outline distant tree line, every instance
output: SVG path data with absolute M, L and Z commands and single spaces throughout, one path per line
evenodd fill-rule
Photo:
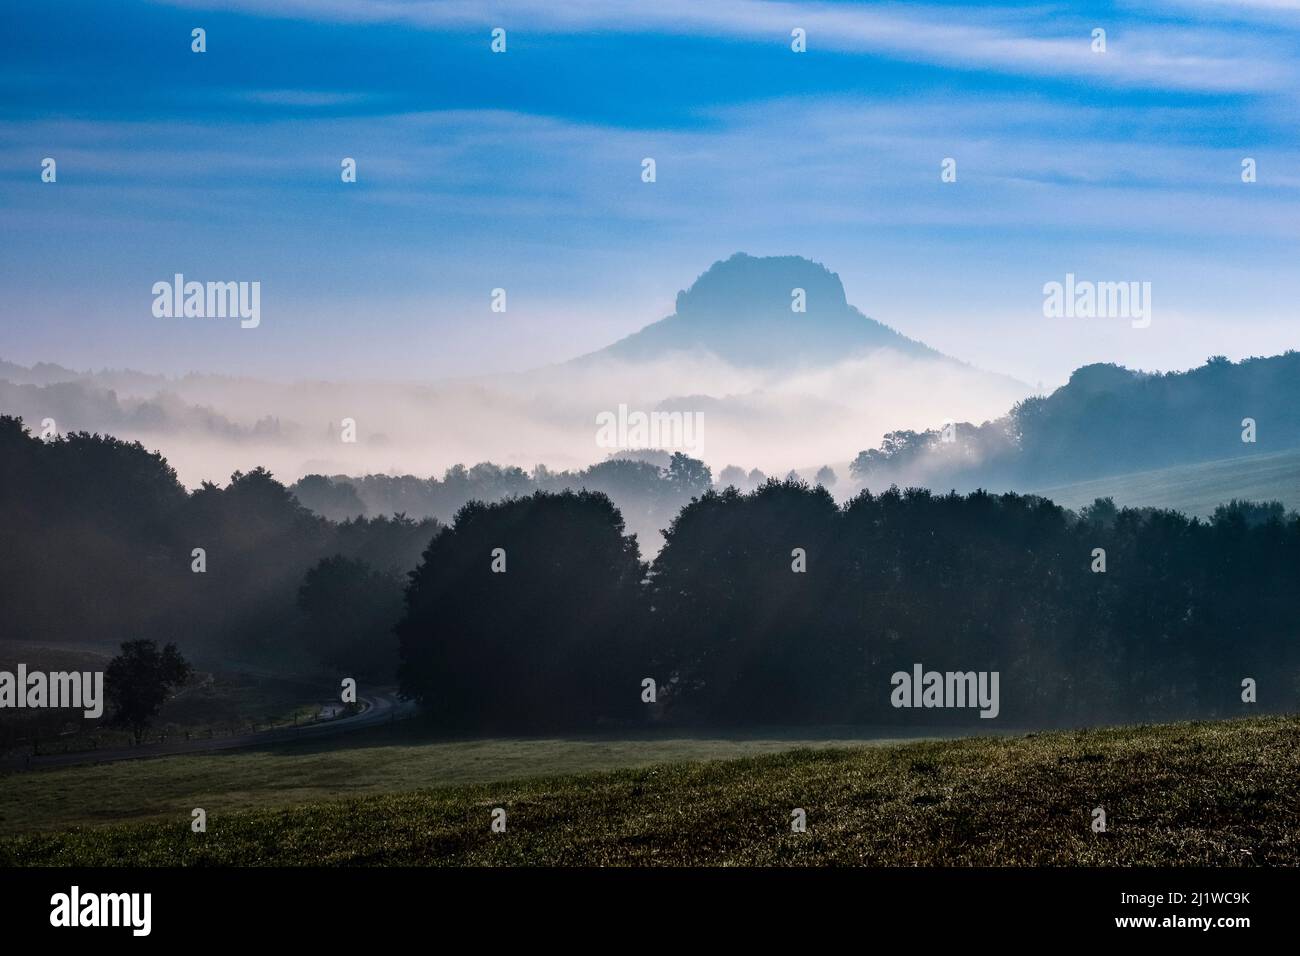
M 770 479 L 757 467 L 748 471 L 731 464 L 722 469 L 715 480 L 708 465 L 683 453 L 654 449 L 636 449 L 616 453 L 606 460 L 584 469 L 556 471 L 539 464 L 530 471 L 485 461 L 468 467 L 460 463 L 445 470 L 443 478 L 376 474 L 360 476 L 309 474 L 289 487 L 298 501 L 317 514 L 338 522 L 369 515 L 398 513 L 448 522 L 463 505 L 474 501 L 490 503 L 537 492 L 590 491 L 605 493 L 623 515 L 628 533 L 636 535 L 645 554 L 656 552 L 662 543 L 662 531 L 691 499 L 711 489 L 733 487 L 742 492 L 754 491 Z M 816 470 L 815 482 L 829 489 L 837 484 L 837 474 L 828 465 Z
M 650 550 L 658 547 L 661 531 L 687 501 L 712 487 L 712 474 L 704 463 L 679 452 L 648 449 L 623 452 L 585 469 L 556 471 L 539 464 L 528 473 L 521 468 L 485 462 L 468 467 L 459 463 L 446 470 L 442 479 L 370 474 L 361 477 L 307 475 L 290 488 L 304 506 L 336 522 L 363 515 L 398 513 L 447 521 L 469 501 L 493 502 L 541 491 L 585 490 L 605 493 L 620 508 L 628 527 Z

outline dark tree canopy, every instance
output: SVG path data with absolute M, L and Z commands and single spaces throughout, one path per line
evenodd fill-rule
M 397 671 L 397 645 L 394 628 L 400 618 L 404 583 L 401 575 L 392 570 L 379 571 L 362 559 L 336 555 L 324 559 L 308 571 L 298 593 L 297 604 L 303 615 L 308 641 L 325 663 L 337 667 L 344 676 L 386 681 Z
M 919 664 L 942 671 L 999 671 L 1003 697 L 1002 720 L 1030 724 L 1109 722 L 1241 713 L 1241 680 L 1268 681 L 1272 709 L 1293 708 L 1300 685 L 1299 612 L 1290 596 L 1300 575 L 1300 518 L 1270 507 L 1231 506 L 1209 523 L 1166 511 L 1121 509 L 1102 499 L 1077 516 L 1041 498 L 1008 494 L 935 495 L 923 490 L 864 492 L 837 510 L 825 489 L 770 482 L 753 494 L 711 493 L 685 508 L 671 528 L 650 576 L 651 632 L 662 671 L 672 671 L 672 711 L 696 719 L 736 722 L 953 722 L 960 714 L 892 710 L 887 697 L 890 674 Z M 792 572 L 790 551 L 806 548 L 807 573 Z M 1106 551 L 1106 571 L 1093 572 L 1095 548 Z
M 837 507 L 825 488 L 808 489 L 803 483 L 770 480 L 753 493 L 743 496 L 733 489 L 708 493 L 684 509 L 668 531 L 666 545 L 654 564 L 650 590 L 657 661 L 662 672 L 680 677 L 677 695 L 687 715 L 731 721 L 763 720 L 773 716 L 814 718 L 822 704 L 819 682 L 835 676 L 819 672 L 829 648 L 820 618 L 826 609 L 827 587 L 838 573 L 827 561 L 827 543 L 835 527 Z M 808 570 L 795 572 L 796 549 L 803 549 Z
M 492 504 L 470 503 L 459 510 L 451 526 L 431 542 L 407 589 L 405 616 L 399 626 L 402 690 L 447 724 L 523 728 L 581 725 L 634 710 L 646 664 L 638 649 L 641 624 L 639 587 L 644 570 L 635 540 L 625 535 L 621 516 L 605 495 L 586 491 L 536 494 Z
M 303 506 L 323 517 L 339 522 L 365 516 L 366 508 L 353 485 L 345 481 L 336 482 L 323 475 L 314 474 L 303 477 L 291 487 L 292 493 Z
M 480 729 L 594 728 L 603 718 L 722 723 L 954 722 L 952 712 L 899 712 L 889 704 L 889 675 L 912 667 L 1001 673 L 1003 722 L 1028 726 L 1240 714 L 1242 679 L 1258 682 L 1260 710 L 1293 708 L 1300 689 L 1300 614 L 1293 596 L 1300 573 L 1300 518 L 1273 502 L 1228 502 L 1207 521 L 1101 499 L 1075 513 L 1033 495 L 907 491 L 863 492 L 839 507 L 822 483 L 763 481 L 754 491 L 712 490 L 708 468 L 685 456 L 610 459 L 580 474 L 602 491 L 534 490 L 573 479 L 573 474 L 479 466 L 452 470 L 436 486 L 374 476 L 355 487 L 363 502 L 375 487 L 414 503 L 422 493 L 467 494 L 487 487 L 502 500 L 462 504 L 451 528 L 399 514 L 334 522 L 311 512 L 264 468 L 186 493 L 163 458 L 134 443 L 81 434 L 39 441 L 17 420 L 0 416 L 0 590 L 7 636 L 17 640 L 108 641 L 125 634 L 156 646 L 184 633 L 186 652 L 387 679 L 398 656 L 402 686 L 446 726 Z M 665 544 L 649 573 L 612 497 L 637 502 L 636 521 L 666 532 Z M 1079 378 L 1078 389 L 1102 395 L 1126 374 L 1097 368 Z M 650 677 L 659 687 L 656 708 L 640 703 L 641 680 Z M 1200 375 L 1233 377 L 1242 366 L 1218 361 Z M 1104 550 L 1105 572 L 1092 569 Z
M 122 634 L 163 642 L 183 633 L 186 653 L 207 652 L 228 660 L 248 660 L 304 672 L 334 653 L 315 643 L 318 630 L 305 625 L 295 599 L 309 569 L 334 554 L 364 560 L 379 573 L 399 578 L 411 569 L 440 526 L 433 519 L 413 520 L 402 515 L 354 519 L 337 524 L 310 512 L 264 468 L 235 473 L 226 487 L 208 482 L 189 494 L 163 457 L 136 443 L 78 433 L 41 441 L 18 419 L 0 415 L 0 519 L 6 546 L 0 548 L 0 604 L 5 608 L 4 635 L 15 640 L 117 642 Z M 399 609 L 357 645 L 378 650 L 388 679 L 394 664 L 391 633 Z

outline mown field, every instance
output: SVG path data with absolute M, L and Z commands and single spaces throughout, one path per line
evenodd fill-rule
M 1038 493 L 1067 508 L 1077 509 L 1103 497 L 1112 497 L 1118 506 L 1170 508 L 1191 516 L 1209 517 L 1219 505 L 1236 499 L 1260 502 L 1279 500 L 1289 510 L 1300 510 L 1300 449 L 1272 454 L 1250 454 L 1235 458 L 1133 473 L 1037 489 Z
M 669 762 L 732 758 L 773 753 L 797 748 L 873 744 L 922 735 L 858 728 L 776 728 L 721 734 L 646 731 L 619 735 L 558 738 L 480 738 L 453 740 L 435 738 L 417 721 L 352 733 L 342 737 L 242 750 L 0 774 L 0 837 L 38 830 L 187 816 L 194 806 L 217 812 L 285 806 L 349 797 L 646 766 Z M 931 731 L 926 736 L 944 737 L 956 734 Z
M 188 808 L 169 821 L 39 833 L 0 840 L 0 864 L 13 865 L 857 865 L 1300 865 L 1300 717 L 1290 716 L 846 748 L 806 749 L 728 761 L 680 762 L 610 772 L 549 777 L 323 801 L 286 808 L 224 810 L 208 806 L 208 833 L 190 832 Z M 1100 805 L 1108 816 L 1108 832 L 1093 833 L 1091 811 Z M 494 807 L 506 810 L 506 833 L 493 833 L 490 823 Z M 806 810 L 807 833 L 791 832 L 791 810 Z

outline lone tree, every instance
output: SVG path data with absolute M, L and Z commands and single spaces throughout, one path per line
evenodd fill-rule
M 121 653 L 110 662 L 105 671 L 106 692 L 114 711 L 111 723 L 129 728 L 136 744 L 142 743 L 146 732 L 173 689 L 186 683 L 193 672 L 191 666 L 179 653 L 174 643 L 168 643 L 160 652 L 154 640 L 136 640 L 121 643 Z

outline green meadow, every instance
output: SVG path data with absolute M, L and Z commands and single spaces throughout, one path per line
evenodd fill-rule
M 344 750 L 293 753 L 271 752 L 148 761 L 13 775 L 4 780 L 5 837 L 0 840 L 0 865 L 896 865 L 1299 865 L 1300 861 L 1300 717 L 1287 716 L 862 746 L 841 738 L 812 746 L 797 740 L 471 741 L 426 744 L 374 741 Z M 207 809 L 207 833 L 191 833 L 190 808 Z M 505 833 L 490 827 L 495 809 L 505 810 Z M 792 832 L 795 810 L 806 814 L 807 832 Z M 1105 833 L 1092 828 L 1098 806 L 1107 814 Z M 128 816 L 154 818 L 105 825 Z M 635 765 L 591 772 L 624 761 Z

